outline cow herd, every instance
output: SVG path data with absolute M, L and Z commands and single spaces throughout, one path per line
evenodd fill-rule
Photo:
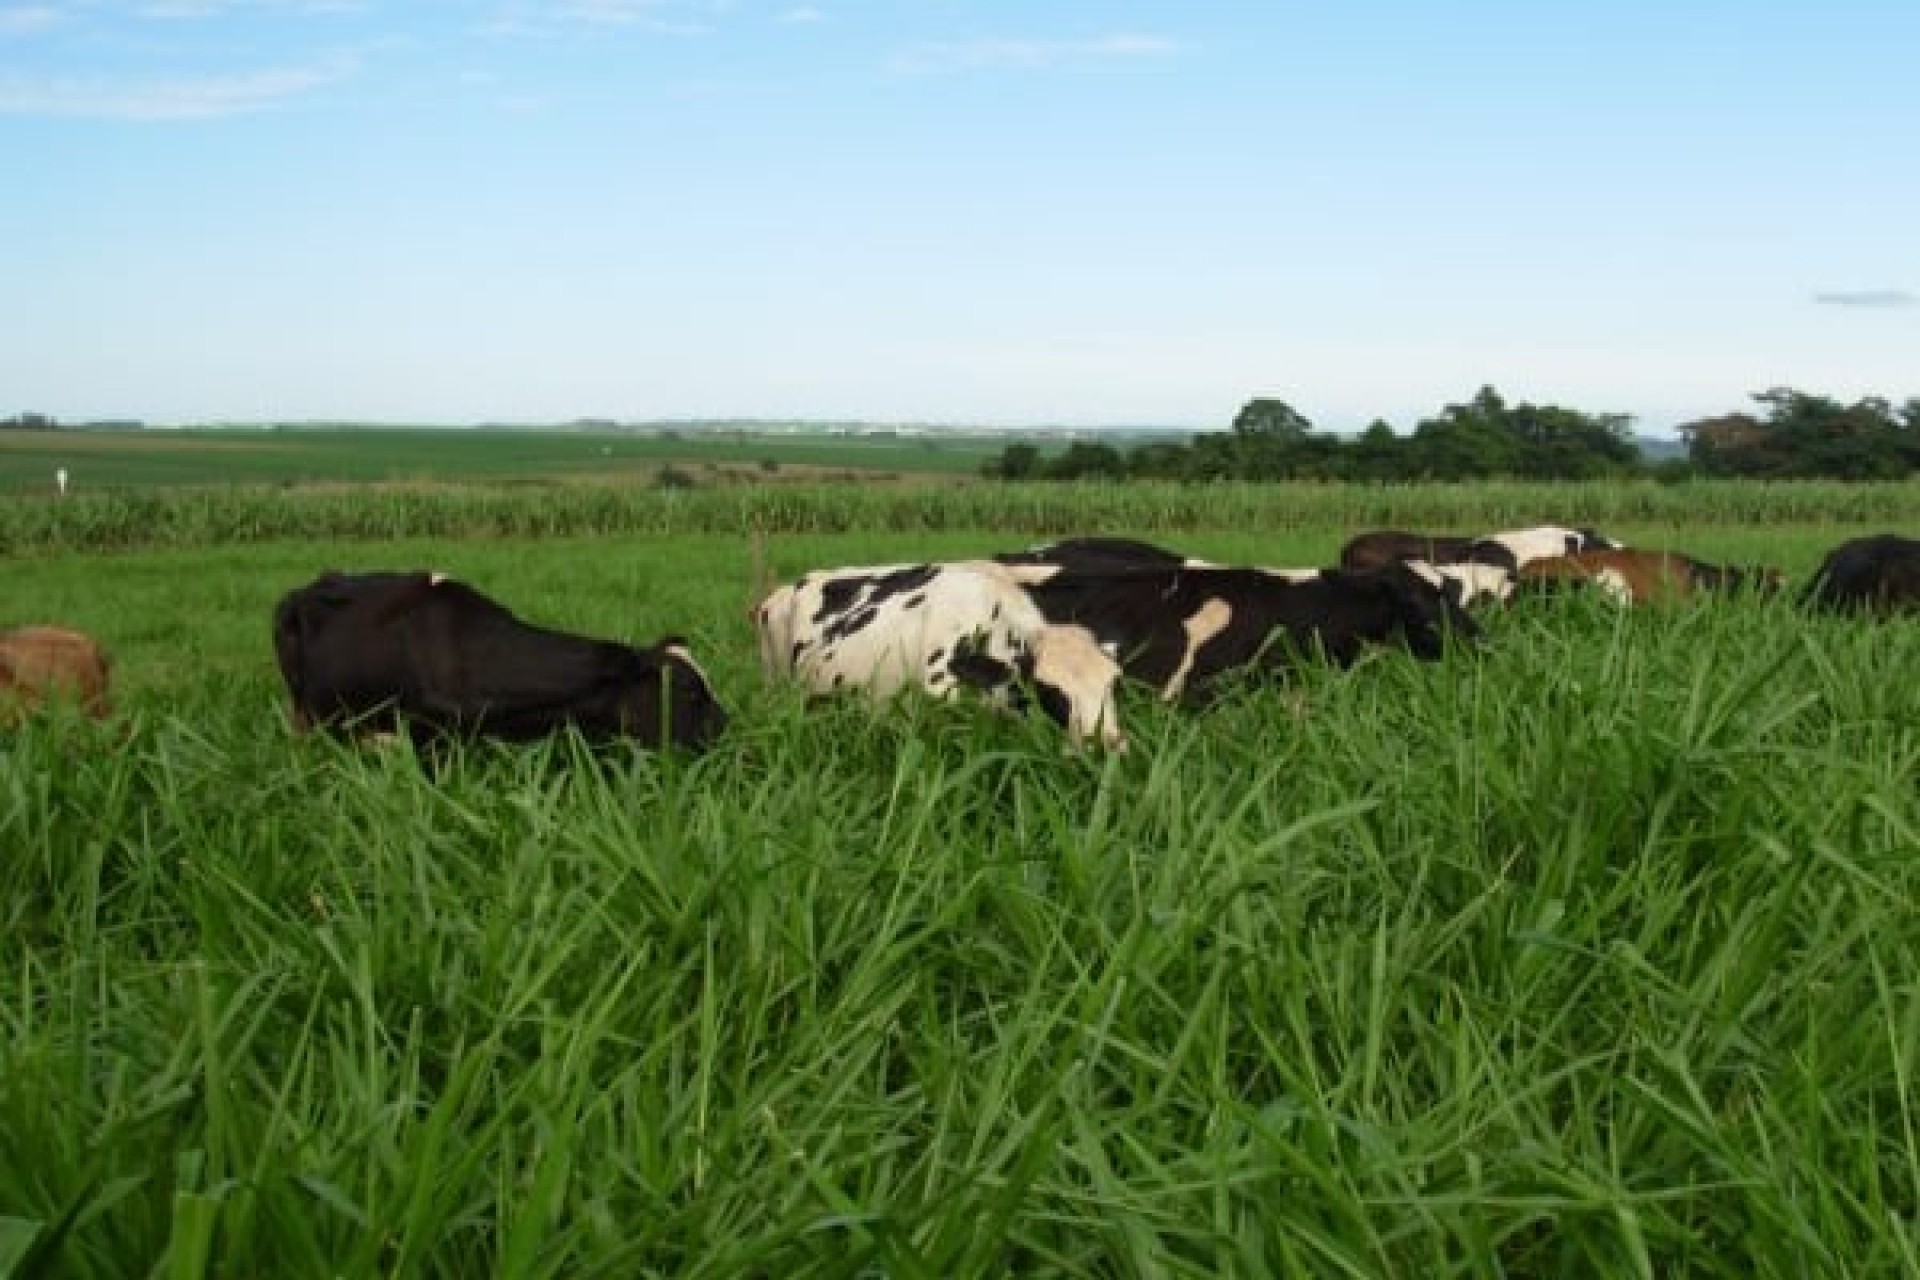
M 1590 588 L 1628 605 L 1725 589 L 1779 590 L 1776 570 L 1710 565 L 1676 552 L 1631 550 L 1592 530 L 1545 526 L 1477 538 L 1380 531 L 1351 538 L 1334 567 L 1296 569 L 1219 564 L 1132 539 L 1083 536 L 981 559 L 821 569 L 768 589 L 749 610 L 765 675 L 823 697 L 856 691 L 881 700 L 911 688 L 942 699 L 971 693 L 1004 708 L 1038 707 L 1076 742 L 1125 747 L 1116 699 L 1122 682 L 1142 686 L 1165 702 L 1204 706 L 1241 680 L 1279 675 L 1306 660 L 1349 666 L 1377 646 L 1429 660 L 1484 643 L 1472 607 L 1528 593 Z M 525 742 L 571 727 L 589 741 L 702 750 L 726 730 L 728 714 L 684 640 L 670 635 L 644 647 L 532 625 L 470 586 L 435 573 L 329 572 L 283 596 L 272 614 L 272 645 L 296 726 L 346 733 L 405 733 L 421 747 L 470 736 Z M 96 718 L 110 714 L 107 659 L 92 638 L 59 626 L 27 626 L 0 634 L 0 726 L 54 700 L 69 701 Z M 1805 607 L 1888 616 L 1920 613 L 1920 540 L 1885 534 L 1850 540 L 1827 554 L 1799 597 Z

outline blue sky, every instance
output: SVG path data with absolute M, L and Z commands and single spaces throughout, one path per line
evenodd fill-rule
M 1920 90 L 1912 79 L 1920 3 L 1400 3 L 740 0 L 0 0 L 1 411 L 193 421 L 328 418 L 437 422 L 735 416 L 1222 426 L 1250 395 L 1283 397 L 1323 428 L 1351 430 L 1380 415 L 1402 428 L 1489 383 L 1511 398 L 1627 413 L 1654 434 L 1778 384 L 1845 398 L 1920 396 Z

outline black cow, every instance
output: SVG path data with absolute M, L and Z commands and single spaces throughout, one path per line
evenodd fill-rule
M 1828 553 L 1800 597 L 1804 605 L 1846 612 L 1868 611 L 1883 617 L 1902 612 L 1920 612 L 1920 540 L 1889 533 L 1848 540 Z
M 1409 565 L 1392 564 L 1368 572 L 1326 569 L 1294 581 L 1257 569 L 1194 567 L 1082 572 L 1069 568 L 1027 581 L 1026 589 L 1050 624 L 1085 628 L 1104 651 L 1113 654 L 1128 677 L 1151 685 L 1167 698 L 1206 699 L 1218 678 L 1235 671 L 1283 670 L 1303 656 L 1319 655 L 1339 666 L 1352 665 L 1370 645 L 1398 645 L 1422 660 L 1442 657 L 1449 638 L 1478 642 L 1482 633 L 1467 612 Z
M 571 725 L 593 743 L 629 738 L 647 746 L 706 747 L 723 729 L 727 720 L 702 672 L 679 640 L 670 638 L 648 649 L 528 625 L 470 586 L 425 572 L 328 573 L 283 597 L 274 612 L 273 637 L 277 661 L 291 697 L 296 725 L 342 730 L 405 731 L 423 745 L 450 736 L 482 736 L 511 741 L 530 741 Z
M 1141 540 L 1095 535 L 1068 538 L 1016 552 L 997 554 L 991 558 L 996 562 L 1009 565 L 1055 565 L 1078 569 L 1132 568 L 1151 567 L 1168 568 L 1186 565 L 1202 565 L 1208 562 L 1189 559 L 1177 552 Z
M 1424 534 L 1395 530 L 1381 530 L 1356 535 L 1341 548 L 1338 560 L 1340 567 L 1352 570 L 1374 569 L 1395 562 L 1418 560 L 1437 565 L 1463 562 L 1478 538 L 1474 536 Z

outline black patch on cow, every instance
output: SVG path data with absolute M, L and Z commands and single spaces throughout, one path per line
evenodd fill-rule
M 1053 565 L 1082 569 L 1149 567 L 1169 568 L 1182 564 L 1185 558 L 1183 554 L 1136 539 L 1094 535 L 1072 537 L 1030 548 L 1022 552 L 997 554 L 993 558 L 996 562 L 1013 565 Z
M 1477 539 L 1469 536 L 1428 534 L 1393 530 L 1380 530 L 1357 535 L 1342 547 L 1338 561 L 1339 567 L 1352 570 L 1374 569 L 1396 561 L 1418 559 L 1437 565 L 1465 562 Z
M 878 609 L 870 605 L 863 606 L 840 616 L 824 628 L 822 633 L 823 639 L 830 643 L 840 641 L 864 629 L 878 617 Z
M 946 651 L 944 647 L 935 649 L 929 656 L 928 661 L 928 666 L 933 666 L 939 663 L 945 657 Z
M 1510 573 L 1517 573 L 1519 566 L 1518 559 L 1510 549 L 1501 543 L 1489 539 L 1475 542 L 1465 555 L 1464 562 L 1496 566 Z
M 873 622 L 878 615 L 880 605 L 900 594 L 917 591 L 931 581 L 938 569 L 932 565 L 918 565 L 868 577 L 851 577 L 830 580 L 822 589 L 822 604 L 812 620 L 816 625 L 834 618 L 823 633 L 828 640 L 843 639 L 862 630 Z
M 978 650 L 957 651 L 947 664 L 947 670 L 962 686 L 983 691 L 991 691 L 1001 689 L 1011 682 L 1014 676 L 1014 666 Z
M 963 687 L 984 691 L 995 691 L 1006 687 L 1015 677 L 1015 666 L 986 652 L 989 639 L 982 633 L 976 632 L 958 640 L 946 665 L 947 672 Z
M 1041 681 L 1035 681 L 1032 686 L 1037 701 L 1042 711 L 1050 720 L 1064 727 L 1070 724 L 1071 702 L 1066 693 L 1057 686 Z

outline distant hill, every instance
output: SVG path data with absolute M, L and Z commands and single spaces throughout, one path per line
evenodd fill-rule
M 1656 437 L 1636 435 L 1632 438 L 1645 460 L 1654 463 L 1673 460 L 1685 460 L 1688 452 L 1686 442 L 1678 438 Z

